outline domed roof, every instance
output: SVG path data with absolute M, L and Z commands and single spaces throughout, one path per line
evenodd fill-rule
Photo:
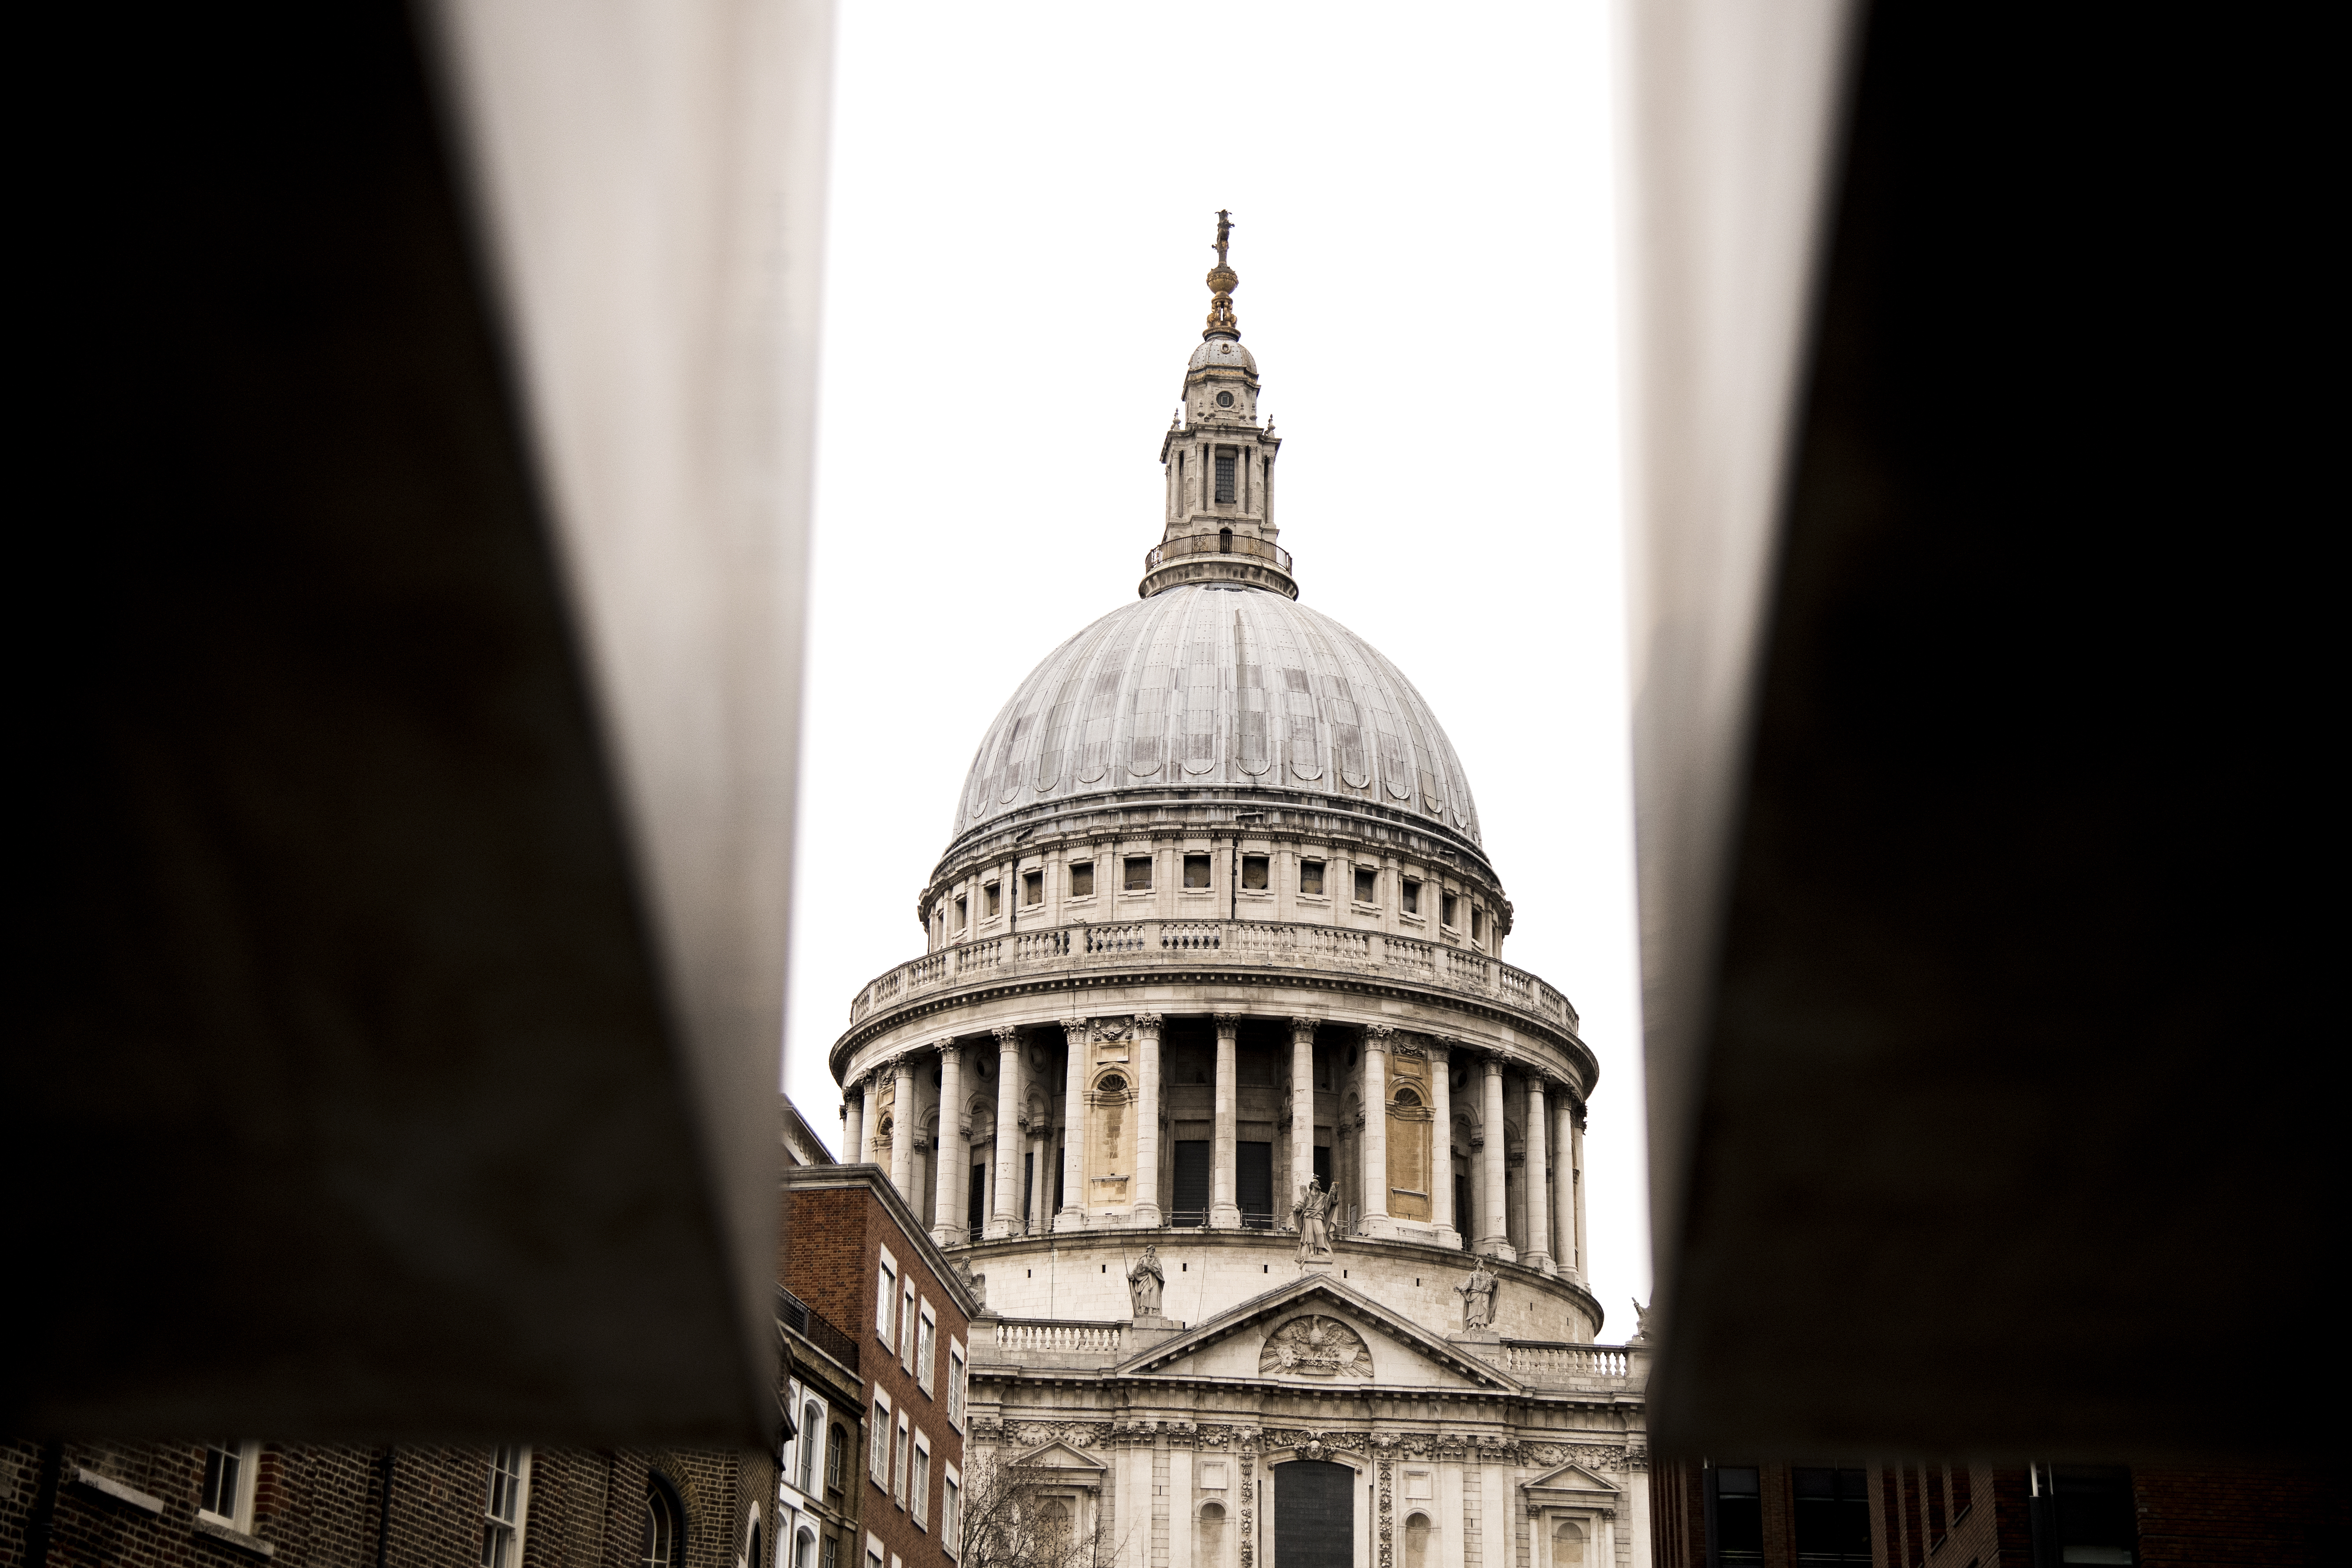
M 1187 374 L 1213 365 L 1240 368 L 1254 376 L 1257 372 L 1257 366 L 1251 351 L 1237 340 L 1219 337 L 1205 339 L 1192 355 L 1188 364 Z
M 955 837 L 1036 805 L 1153 788 L 1309 792 L 1409 815 L 1478 845 L 1478 820 L 1468 782 L 1453 748 L 1420 694 L 1384 656 L 1343 626 L 1280 595 L 1240 586 L 1186 585 L 1168 589 L 1108 614 L 1059 647 L 1027 678 L 992 725 L 976 753 L 956 813 Z

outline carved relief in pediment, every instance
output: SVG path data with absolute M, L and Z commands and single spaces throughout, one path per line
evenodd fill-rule
M 1260 1373 L 1322 1378 L 1345 1377 L 1370 1378 L 1374 1369 L 1367 1342 L 1353 1329 L 1339 1320 L 1318 1314 L 1292 1319 L 1270 1335 L 1261 1352 Z

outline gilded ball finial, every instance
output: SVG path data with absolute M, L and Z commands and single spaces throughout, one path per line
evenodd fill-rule
M 1228 264 L 1227 257 L 1232 224 L 1229 210 L 1219 209 L 1216 238 L 1213 247 L 1217 255 L 1217 265 L 1207 273 L 1206 283 L 1213 294 L 1212 308 L 1207 318 L 1204 338 L 1224 335 L 1239 338 L 1238 323 L 1232 306 L 1231 295 L 1240 280 Z

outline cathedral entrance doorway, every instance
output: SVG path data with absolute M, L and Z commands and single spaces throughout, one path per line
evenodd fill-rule
M 1324 1461 L 1300 1460 L 1276 1466 L 1275 1547 L 1272 1568 L 1353 1568 L 1354 1470 L 1344 1465 Z

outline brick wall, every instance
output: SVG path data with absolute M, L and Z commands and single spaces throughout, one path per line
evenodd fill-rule
M 865 1433 L 859 1446 L 866 1465 L 857 1474 L 859 1529 L 843 1568 L 864 1568 L 866 1535 L 870 1532 L 904 1568 L 944 1568 L 951 1562 L 939 1538 L 947 1466 L 963 1469 L 963 1437 L 949 1423 L 948 1365 L 950 1342 L 970 1346 L 970 1324 L 954 1290 L 942 1281 L 949 1266 L 873 1166 L 809 1167 L 786 1173 L 782 1274 L 786 1289 L 852 1337 L 859 1348 Z M 932 1384 L 929 1393 L 901 1360 L 897 1336 L 886 1343 L 877 1333 L 879 1268 L 887 1247 L 903 1281 L 915 1284 L 918 1317 L 928 1304 L 938 1323 Z M 897 1415 L 902 1410 L 929 1442 L 930 1460 L 926 1517 L 920 1528 L 911 1515 L 912 1488 L 887 1489 L 872 1481 L 872 1444 L 895 1444 Z M 871 1431 L 877 1390 L 888 1397 L 892 1413 L 890 1432 Z
M 345 1445 L 264 1445 L 257 1467 L 250 1543 L 225 1540 L 196 1523 L 205 1459 L 200 1443 L 62 1444 L 46 1563 L 58 1568 L 374 1568 L 381 1531 L 385 1568 L 479 1568 L 490 1449 L 480 1445 L 402 1445 L 392 1450 L 390 1520 L 383 1521 L 383 1448 Z M 736 1568 L 745 1551 L 751 1507 L 774 1492 L 772 1457 L 694 1448 L 640 1455 L 546 1447 L 533 1452 L 522 1568 L 626 1568 L 638 1557 L 647 1471 L 656 1464 L 674 1478 L 688 1505 L 686 1568 Z M 37 1442 L 0 1443 L 0 1568 L 24 1564 L 45 1454 Z M 88 1470 L 160 1501 L 160 1514 L 75 1482 L 77 1470 Z

